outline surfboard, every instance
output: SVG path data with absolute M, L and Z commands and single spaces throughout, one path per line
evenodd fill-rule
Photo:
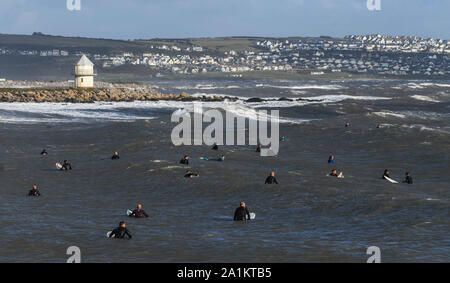
M 127 216 L 129 216 L 134 212 L 131 210 L 127 210 L 126 213 Z
M 255 213 L 250 213 L 250 219 L 253 220 L 255 219 L 256 215 Z
M 385 179 L 392 183 L 396 183 L 394 184 L 398 183 L 398 182 L 386 176 L 384 176 Z
M 113 231 L 108 231 L 110 232 L 107 232 L 105 236 L 108 238 L 109 238 L 112 232 Z
M 63 167 L 60 163 L 56 163 L 55 165 L 58 170 L 59 170 Z

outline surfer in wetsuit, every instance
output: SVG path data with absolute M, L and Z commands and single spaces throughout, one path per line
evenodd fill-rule
M 256 152 L 261 152 L 262 147 L 263 146 L 259 143 L 256 149 Z
M 43 149 L 41 153 L 39 153 L 43 156 L 44 156 L 48 155 L 48 151 L 47 153 L 46 149 Z
M 225 160 L 225 156 L 223 155 L 218 158 L 216 159 L 210 159 L 207 157 L 202 157 L 203 160 L 208 161 L 216 161 L 223 162 Z
M 122 239 L 126 237 L 127 235 L 130 240 L 132 237 L 132 235 L 131 235 L 129 230 L 126 228 L 126 224 L 123 220 L 119 223 L 119 227 L 113 230 L 109 236 L 109 238 L 118 238 Z
M 241 221 L 250 220 L 250 214 L 246 206 L 245 202 L 241 202 L 239 207 L 235 210 L 234 219 L 234 221 Z
M 266 177 L 265 184 L 278 184 L 277 179 L 275 177 L 275 172 L 271 172 L 269 176 L 267 178 Z
M 119 153 L 118 152 L 114 152 L 112 157 L 111 158 L 112 160 L 116 160 L 120 159 Z
M 333 169 L 329 175 L 330 176 L 340 178 L 344 178 L 342 171 L 338 176 L 337 171 L 336 169 Z
M 142 205 L 140 204 L 138 204 L 136 209 L 128 216 L 138 218 L 145 218 L 150 216 L 142 209 Z
M 386 177 L 390 178 L 389 174 L 390 176 L 390 173 L 388 169 L 385 169 L 384 173 L 383 174 L 382 179 L 386 179 L 384 178 Z
M 32 189 L 29 191 L 28 196 L 32 196 L 37 197 L 41 196 L 40 191 L 39 193 L 37 185 L 33 185 Z
M 191 171 L 187 170 L 185 176 L 183 177 L 188 178 L 200 177 L 199 176 L 199 174 L 193 173 Z
M 328 163 L 330 164 L 334 164 L 335 163 L 335 159 L 334 155 L 330 155 L 329 158 Z
M 60 170 L 72 170 L 71 164 L 67 161 L 69 160 L 64 160 L 64 161 Z
M 405 175 L 405 180 L 402 182 L 408 184 L 413 184 L 413 180 L 409 172 L 406 172 Z
M 217 144 L 218 143 L 214 143 L 213 148 L 212 146 L 212 150 L 219 150 L 219 148 Z
M 189 165 L 189 156 L 185 155 L 180 161 L 180 165 L 181 164 Z
M 350 123 L 348 122 L 346 122 L 345 127 L 350 127 Z

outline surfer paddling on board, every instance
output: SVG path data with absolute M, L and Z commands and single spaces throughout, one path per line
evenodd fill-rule
M 189 156 L 185 155 L 180 161 L 180 164 L 189 165 Z
M 146 218 L 150 216 L 142 209 L 142 205 L 140 204 L 138 204 L 136 209 L 129 215 L 130 217 L 141 218 Z
M 330 176 L 340 178 L 344 178 L 342 171 L 338 176 L 337 171 L 336 169 L 333 169 L 329 175 Z
M 210 159 L 207 157 L 202 157 L 201 159 L 205 160 L 206 161 L 216 161 L 223 162 L 225 160 L 225 156 L 223 155 L 218 158 L 216 159 Z
M 60 170 L 72 170 L 72 167 L 68 160 L 64 160 L 64 161 Z
M 48 151 L 47 153 L 46 149 L 43 149 L 41 153 L 39 153 L 43 156 L 44 156 L 48 155 Z
M 192 178 L 199 177 L 199 174 L 193 173 L 191 171 L 187 170 L 185 176 L 183 177 L 188 178 Z
M 33 185 L 32 189 L 29 191 L 28 196 L 38 197 L 42 195 L 40 193 L 38 190 L 38 186 L 37 185 Z
M 390 178 L 390 171 L 387 169 L 386 168 L 383 174 L 382 179 L 386 179 L 386 177 Z
M 109 235 L 109 238 L 115 238 L 124 239 L 127 235 L 130 240 L 132 237 L 132 236 L 130 232 L 126 227 L 126 223 L 123 221 L 122 220 L 119 224 L 119 227 L 118 227 L 112 231 Z
M 265 183 L 266 184 L 278 184 L 278 182 L 275 176 L 275 172 L 271 172 L 269 176 L 266 178 Z
M 118 152 L 114 152 L 112 157 L 111 158 L 112 160 L 116 160 L 120 159 L 119 153 Z
M 246 206 L 246 204 L 245 202 L 241 202 L 239 207 L 235 210 L 234 219 L 234 221 L 242 221 L 249 220 L 251 219 L 250 214 Z

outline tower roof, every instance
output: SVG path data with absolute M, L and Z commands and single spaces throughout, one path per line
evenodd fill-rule
M 79 61 L 78 60 L 77 66 L 94 66 L 94 65 L 84 54 Z

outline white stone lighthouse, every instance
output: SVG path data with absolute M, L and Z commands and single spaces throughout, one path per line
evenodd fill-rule
M 94 86 L 94 64 L 84 55 L 83 55 L 75 67 L 75 86 L 78 88 L 93 88 Z

